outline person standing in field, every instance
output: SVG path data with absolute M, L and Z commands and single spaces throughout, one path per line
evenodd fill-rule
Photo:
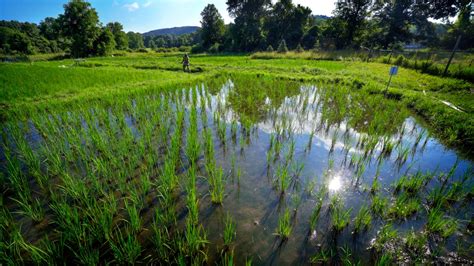
M 189 63 L 189 57 L 187 53 L 185 53 L 183 57 L 182 63 L 183 65 L 183 71 L 185 72 L 187 72 L 185 71 L 190 72 Z

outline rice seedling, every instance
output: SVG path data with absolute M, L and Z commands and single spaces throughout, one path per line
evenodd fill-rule
M 236 120 L 232 120 L 231 127 L 231 136 L 234 142 L 237 140 L 237 122 Z
M 352 209 L 353 208 L 351 208 L 347 210 L 343 210 L 343 208 L 339 203 L 337 206 L 332 208 L 331 211 L 331 216 L 332 228 L 337 232 L 341 232 L 344 228 L 348 226 L 350 222 L 350 216 Z
M 438 234 L 444 238 L 448 237 L 454 233 L 458 228 L 458 223 L 454 218 L 446 217 L 439 207 L 432 209 L 428 212 L 428 220 L 426 226 L 427 231 L 431 233 Z
M 235 239 L 236 235 L 236 227 L 235 223 L 232 218 L 229 214 L 227 214 L 225 220 L 225 225 L 223 238 L 225 247 L 229 247 Z
M 291 202 L 293 207 L 294 207 L 293 209 L 295 213 L 297 212 L 302 202 L 302 198 L 300 194 L 298 193 L 294 193 L 291 198 Z
M 385 215 L 388 204 L 388 202 L 387 198 L 383 197 L 382 197 L 379 195 L 375 195 L 372 199 L 371 210 L 376 214 L 383 217 Z
M 292 229 L 290 218 L 290 213 L 288 209 L 286 209 L 282 216 L 281 214 L 278 221 L 278 225 L 275 234 L 280 237 L 283 241 L 286 240 L 287 240 L 291 233 Z
M 168 242 L 170 242 L 171 236 L 166 225 L 163 224 L 164 218 L 159 209 L 156 209 L 154 219 L 151 226 L 153 234 L 152 239 L 154 249 L 157 253 L 159 258 L 167 262 L 167 257 L 170 252 L 171 247 Z
M 375 264 L 375 265 L 380 266 L 386 266 L 393 265 L 393 259 L 391 255 L 389 254 L 382 254 L 377 260 Z
M 387 214 L 391 217 L 398 218 L 406 218 L 414 214 L 420 210 L 421 206 L 420 200 L 418 198 L 414 198 L 409 195 L 410 194 L 404 193 L 397 197 L 395 201 L 392 205 L 388 210 Z
M 226 122 L 219 119 L 218 119 L 216 124 L 217 130 L 217 134 L 219 138 L 221 141 L 221 143 L 225 145 L 226 141 Z
M 112 239 L 109 240 L 109 244 L 114 256 L 116 263 L 123 264 L 135 264 L 139 258 L 142 252 L 142 248 L 140 244 L 134 235 L 130 233 L 122 233 L 121 230 L 116 230 Z
M 209 128 L 208 128 L 204 130 L 204 141 L 205 151 L 205 155 L 208 161 L 211 160 L 213 160 L 214 156 L 214 146 L 212 136 L 212 134 Z
M 211 196 L 211 201 L 216 204 L 222 204 L 224 196 L 224 186 L 223 173 L 223 169 L 220 167 L 216 168 L 208 168 L 207 170 L 209 174 L 209 188 Z
M 342 265 L 348 265 L 346 266 L 353 265 L 361 265 L 360 261 L 354 260 L 354 256 L 353 256 L 351 251 L 349 247 L 347 246 L 342 246 L 344 247 L 339 247 L 339 248 L 341 251 L 340 259 L 342 263 Z
M 322 195 L 318 195 L 315 208 L 314 208 L 310 217 L 310 231 L 311 233 L 315 231 L 313 230 L 316 230 L 316 226 L 319 219 L 322 206 L 323 202 L 323 198 Z
M 428 241 L 428 237 L 425 233 L 421 232 L 417 233 L 412 229 L 407 235 L 405 239 L 405 243 L 409 251 L 417 255 L 423 252 Z
M 282 195 L 288 190 L 290 183 L 291 180 L 288 171 L 287 167 L 283 165 L 279 165 L 277 168 L 275 175 L 276 175 L 274 181 L 278 189 L 281 193 Z
M 197 112 L 195 108 L 191 108 L 190 121 L 190 125 L 188 129 L 187 143 L 186 152 L 187 156 L 192 163 L 194 163 L 198 160 L 200 152 L 200 143 L 198 139 L 197 118 Z
M 392 225 L 390 224 L 385 224 L 380 230 L 377 234 L 377 236 L 373 244 L 373 246 L 378 252 L 382 251 L 387 243 L 391 242 L 397 239 L 398 233 L 398 231 L 394 229 Z
M 375 177 L 372 183 L 370 190 L 371 194 L 375 194 L 379 191 L 380 191 L 381 186 L 380 182 L 379 182 L 377 177 Z
M 209 243 L 206 233 L 202 225 L 197 225 L 193 223 L 188 219 L 186 222 L 186 229 L 184 233 L 184 244 L 181 248 L 181 253 L 192 257 L 200 254 L 205 245 Z
M 40 222 L 44 219 L 45 215 L 45 212 L 43 208 L 39 199 L 38 198 L 32 199 L 26 198 L 29 197 L 22 193 L 20 193 L 17 200 L 17 198 L 12 198 L 12 200 L 16 202 L 20 207 L 22 209 L 16 212 L 31 218 L 34 222 Z
M 187 200 L 188 216 L 192 222 L 196 223 L 197 225 L 198 221 L 199 211 L 197 195 L 196 194 L 196 175 L 194 167 L 192 167 L 189 171 L 189 183 L 187 187 Z
M 402 145 L 398 145 L 397 151 L 398 153 L 396 161 L 401 165 L 407 161 L 410 150 L 410 148 L 409 147 L 405 147 Z
M 415 175 L 411 176 L 404 175 L 395 182 L 394 187 L 394 192 L 397 193 L 403 190 L 411 195 L 413 195 L 417 193 L 432 179 L 432 175 L 430 173 L 424 174 L 424 175 L 419 172 L 418 171 Z
M 331 259 L 335 257 L 335 252 L 331 249 L 324 249 L 324 248 L 315 254 L 316 255 L 311 256 L 310 261 L 312 263 L 319 263 L 324 264 L 329 262 L 330 260 Z
M 372 217 L 370 213 L 370 209 L 365 205 L 363 205 L 360 209 L 354 220 L 354 231 L 355 233 L 359 233 L 366 229 L 371 225 L 372 221 Z
M 141 221 L 139 213 L 139 210 L 134 202 L 129 202 L 129 200 L 125 200 L 125 210 L 127 211 L 129 218 L 130 229 L 134 232 L 137 233 L 141 230 Z
M 24 259 L 21 255 L 22 252 L 26 252 L 34 263 L 39 264 L 43 263 L 47 261 L 47 253 L 43 250 L 36 246 L 30 243 L 26 242 L 21 233 L 19 228 L 15 228 L 11 233 L 11 243 L 9 247 L 1 247 L 6 248 L 13 249 L 18 258 L 22 261 Z
M 229 252 L 224 252 L 221 256 L 221 265 L 226 266 L 233 266 L 235 263 L 234 259 L 234 255 L 233 251 Z

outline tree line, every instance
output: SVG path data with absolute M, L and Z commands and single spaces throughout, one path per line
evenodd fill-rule
M 140 33 L 131 32 L 125 33 L 120 22 L 113 22 L 103 25 L 100 21 L 97 11 L 86 0 L 72 0 L 64 5 L 64 13 L 55 18 L 47 17 L 37 25 L 33 23 L 12 21 L 0 21 L 0 54 L 30 54 L 37 53 L 66 52 L 75 57 L 110 54 L 113 50 L 192 46 L 194 52 L 242 52 L 298 49 L 358 49 L 362 47 L 373 49 L 396 49 L 408 43 L 417 43 L 427 47 L 452 48 L 458 37 L 461 36 L 460 49 L 472 49 L 474 44 L 474 24 L 472 16 L 472 2 L 468 0 L 348 0 L 336 2 L 332 17 L 314 16 L 311 9 L 300 5 L 296 5 L 290 0 L 279 0 L 273 4 L 271 0 L 227 0 L 227 11 L 234 21 L 226 25 L 220 13 L 213 4 L 207 5 L 201 12 L 201 29 L 195 33 L 179 35 L 148 36 L 144 38 Z M 447 19 L 457 16 L 453 24 Z M 440 23 L 432 21 L 445 21 Z
M 462 36 L 460 49 L 469 49 L 474 47 L 474 24 L 472 18 L 472 2 L 468 0 L 439 0 L 435 1 L 421 0 L 353 0 L 337 1 L 332 16 L 324 19 L 314 16 L 309 8 L 294 4 L 291 0 L 279 0 L 274 4 L 269 0 L 227 0 L 227 10 L 235 22 L 225 26 L 223 20 L 216 7 L 212 4 L 207 5 L 201 13 L 202 18 L 201 25 L 202 50 L 241 51 L 272 50 L 277 47 L 284 50 L 286 45 L 289 49 L 311 49 L 315 48 L 330 49 L 358 49 L 362 47 L 373 49 L 384 49 L 401 48 L 404 44 L 413 42 L 427 47 L 452 48 L 458 36 Z M 451 24 L 448 19 L 457 15 L 457 20 Z M 436 19 L 446 23 L 435 23 Z
M 100 23 L 97 11 L 87 2 L 83 0 L 70 0 L 64 7 L 64 13 L 59 15 L 57 18 L 47 17 L 37 25 L 33 23 L 13 21 L 0 21 L 0 54 L 24 54 L 45 53 L 66 52 L 70 53 L 72 57 L 82 57 L 94 55 L 106 55 L 112 52 L 113 50 L 136 49 L 144 47 L 143 39 L 140 33 L 131 32 L 125 33 L 122 25 L 118 22 L 113 22 L 103 25 Z

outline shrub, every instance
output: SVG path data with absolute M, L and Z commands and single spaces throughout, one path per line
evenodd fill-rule
M 266 50 L 268 52 L 274 52 L 274 48 L 270 45 L 269 45 Z
M 405 60 L 405 57 L 403 55 L 399 55 L 396 59 L 394 63 L 395 65 L 402 66 Z
M 216 43 L 212 45 L 208 50 L 210 53 L 218 53 L 219 51 L 219 45 L 220 44 Z
M 277 51 L 279 53 L 287 53 L 288 51 L 287 44 L 286 46 L 286 41 L 284 40 L 282 40 L 279 45 Z
M 298 44 L 297 48 L 296 46 L 296 51 L 297 53 L 301 53 L 305 51 L 304 50 L 302 46 L 300 45 L 302 44 Z
M 193 46 L 192 45 L 191 52 L 192 53 L 200 53 L 204 52 L 204 47 L 203 49 L 202 45 L 198 44 Z

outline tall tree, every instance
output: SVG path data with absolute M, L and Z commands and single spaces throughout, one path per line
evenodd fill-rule
M 72 0 L 64 5 L 64 14 L 59 15 L 59 20 L 61 25 L 62 31 L 64 35 L 72 40 L 71 49 L 71 54 L 76 57 L 81 56 L 87 56 L 94 53 L 94 41 L 97 39 L 101 32 L 98 15 L 95 9 L 91 7 L 90 3 L 86 2 L 83 0 Z
M 42 35 L 49 40 L 53 40 L 58 39 L 61 29 L 58 20 L 52 17 L 47 17 L 42 21 L 41 21 L 38 27 Z
M 113 33 L 112 32 L 109 28 L 105 27 L 101 30 L 101 32 L 97 39 L 95 40 L 94 45 L 94 51 L 96 55 L 104 56 L 109 54 L 113 51 L 116 46 Z
M 382 29 L 381 44 L 384 48 L 388 48 L 391 45 L 408 40 L 411 35 L 410 32 L 410 24 L 412 17 L 412 0 L 383 0 L 375 2 L 374 6 L 375 18 L 378 23 L 378 26 Z
M 310 49 L 315 48 L 315 46 L 319 37 L 320 33 L 320 30 L 318 26 L 316 25 L 314 25 L 307 31 L 303 37 L 302 44 L 305 49 Z
M 290 49 L 294 49 L 302 40 L 304 34 L 309 25 L 311 11 L 309 8 L 299 5 L 295 6 L 292 2 L 292 0 L 280 0 L 272 6 L 265 24 L 265 27 L 268 32 L 267 37 L 267 41 L 271 46 L 276 46 L 284 39 Z
M 465 8 L 469 5 L 472 5 L 472 0 L 437 0 L 435 1 L 426 1 L 429 6 L 428 6 L 430 14 L 430 18 L 431 17 L 435 19 L 446 19 L 449 17 L 453 17 L 457 14 L 464 8 Z
M 220 14 L 214 4 L 208 4 L 201 13 L 202 18 L 201 25 L 201 37 L 204 49 L 208 49 L 211 46 L 216 43 L 221 43 L 225 30 L 224 22 Z
M 128 47 L 128 39 L 126 33 L 123 31 L 123 27 L 121 23 L 117 22 L 111 22 L 106 25 L 106 26 L 111 32 L 113 35 L 115 43 L 115 48 L 121 50 L 127 49 Z
M 235 48 L 246 51 L 251 51 L 264 46 L 263 21 L 272 0 L 228 0 L 226 2 L 230 16 L 234 18 L 234 23 L 230 31 L 231 32 L 233 41 Z
M 360 31 L 364 24 L 369 14 L 369 8 L 371 5 L 371 0 L 348 0 L 344 1 L 339 1 L 336 3 L 336 7 L 333 12 L 336 18 L 340 19 L 344 22 L 343 25 L 344 26 L 341 30 L 341 34 L 343 35 L 344 46 L 349 46 L 353 44 L 355 37 L 360 35 Z
M 459 49 L 468 49 L 474 47 L 474 22 L 471 15 L 473 10 L 471 4 L 462 7 L 455 22 L 448 31 L 447 35 L 445 37 L 444 44 L 446 48 L 452 48 L 455 44 L 458 37 L 461 36 L 461 41 L 459 45 Z
M 132 31 L 128 32 L 127 33 L 129 48 L 132 49 L 137 49 L 144 48 L 144 42 L 143 37 L 140 33 L 130 32 Z

